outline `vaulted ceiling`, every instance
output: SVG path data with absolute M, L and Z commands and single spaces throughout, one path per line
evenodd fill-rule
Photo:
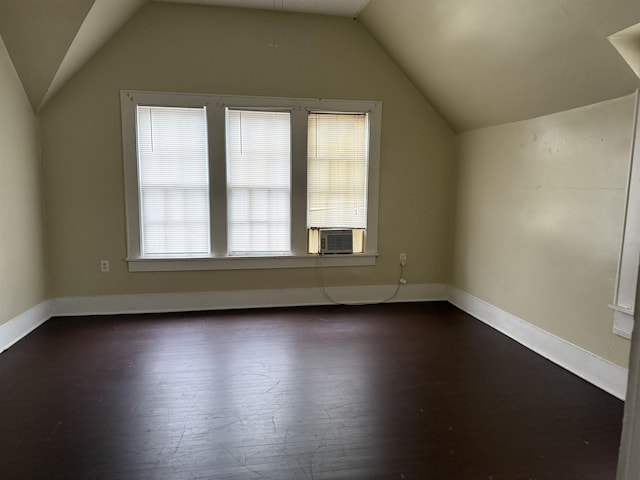
M 386 0 L 371 0 L 358 18 L 395 60 L 456 132 L 540 116 L 621 96 L 632 92 L 639 84 L 639 79 L 608 40 L 609 36 L 640 22 L 640 0 L 403 0 L 397 3 Z
M 154 0 L 332 15 L 356 18 L 391 56 L 455 131 L 464 131 L 543 115 L 625 95 L 639 86 L 640 58 L 640 16 L 640 0 L 197 0 Z M 135 12 L 149 0 L 0 0 L 0 33 L 35 112 L 120 29 Z

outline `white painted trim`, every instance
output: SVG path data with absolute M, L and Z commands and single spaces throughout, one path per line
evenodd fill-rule
M 0 353 L 6 350 L 10 347 L 46 321 L 51 317 L 51 302 L 47 300 L 35 306 L 11 319 L 0 326 Z
M 203 258 L 161 258 L 155 259 L 151 258 L 125 259 L 128 263 L 129 272 L 178 271 L 211 270 L 271 269 L 278 268 L 303 268 L 349 266 L 373 266 L 376 262 L 377 253 L 365 253 L 363 254 L 323 255 L 310 254 L 306 255 L 284 255 L 277 257 L 245 257 L 241 256 L 216 258 L 211 257 Z
M 613 333 L 617 335 L 627 339 L 631 339 L 634 326 L 634 318 L 633 313 L 629 313 L 615 308 L 614 316 Z
M 631 341 L 631 347 L 629 363 L 630 367 L 627 393 L 623 421 L 617 476 L 617 480 L 637 480 L 640 476 L 640 457 L 637 453 L 640 447 L 640 339 L 639 335 L 633 335 Z M 640 283 L 636 283 L 635 312 L 640 312 Z M 640 277 L 640 271 L 637 276 Z
M 639 116 L 640 106 L 640 92 L 636 89 L 635 96 L 635 102 L 633 125 L 633 135 L 631 147 L 624 219 L 624 226 L 621 241 L 613 305 L 609 306 L 619 311 L 628 314 L 627 316 L 616 314 L 619 325 L 614 325 L 613 332 L 626 338 L 631 338 L 631 332 L 633 328 L 633 307 L 635 303 L 636 289 L 638 281 L 638 273 L 640 238 L 640 221 L 637 216 L 640 209 L 640 122 Z
M 319 288 L 296 288 L 288 289 L 143 294 L 56 298 L 42 302 L 0 326 L 0 352 L 5 350 L 53 316 L 65 316 L 219 310 L 224 309 L 324 305 L 332 303 Z M 444 284 L 410 284 L 401 286 L 390 302 L 447 301 L 548 359 L 604 390 L 621 399 L 625 399 L 628 370 L 566 341 L 472 295 Z M 390 298 L 396 289 L 396 284 L 346 287 L 328 287 L 324 290 L 334 302 L 349 304 L 375 304 Z
M 634 315 L 634 310 L 632 309 L 617 305 L 614 304 L 610 304 L 606 306 L 611 309 L 625 313 L 632 316 Z
M 546 331 L 472 295 L 451 286 L 449 292 L 449 302 L 483 322 L 501 332 L 537 353 L 587 381 L 624 401 L 626 394 L 628 370 L 615 364 Z
M 365 100 L 337 100 L 314 98 L 270 97 L 135 91 L 123 89 L 120 93 L 125 193 L 125 213 L 127 240 L 127 259 L 130 271 L 212 270 L 248 268 L 285 268 L 313 266 L 314 260 L 307 258 L 307 230 L 306 221 L 307 199 L 306 185 L 307 171 L 307 135 L 308 111 L 347 112 L 368 113 L 369 133 L 367 180 L 367 219 L 365 253 L 373 258 L 353 254 L 349 264 L 362 265 L 374 265 L 377 253 L 380 146 L 382 118 L 382 102 Z M 165 260 L 143 258 L 140 243 L 141 228 L 136 130 L 136 110 L 138 105 L 156 105 L 188 107 L 207 107 L 207 126 L 209 142 L 210 244 L 212 257 L 190 261 L 169 259 Z M 226 216 L 227 204 L 225 180 L 225 108 L 285 109 L 291 113 L 291 176 L 292 180 L 290 221 L 291 233 L 291 258 L 254 258 L 243 261 L 228 256 L 226 235 L 227 227 Z
M 225 309 L 319 305 L 332 304 L 319 288 L 295 288 L 291 289 L 270 289 L 262 290 L 165 293 L 56 298 L 52 300 L 53 315 L 60 316 L 95 315 L 130 313 L 148 313 L 217 310 Z M 327 287 L 325 291 L 335 302 L 351 304 L 373 304 L 388 299 L 396 289 L 396 285 Z M 400 286 L 397 294 L 388 302 L 447 301 L 448 286 L 443 284 L 410 284 Z

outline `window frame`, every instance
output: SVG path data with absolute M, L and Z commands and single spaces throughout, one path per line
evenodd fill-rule
M 636 90 L 634 100 L 634 109 L 633 130 L 626 196 L 625 215 L 620 248 L 613 303 L 608 306 L 614 310 L 614 318 L 613 333 L 630 340 L 634 327 L 634 307 L 637 301 L 638 274 L 640 235 L 640 130 L 640 92 Z
M 127 257 L 129 271 L 167 271 L 296 268 L 323 266 L 344 266 L 375 265 L 377 254 L 379 178 L 382 105 L 380 101 L 217 95 L 124 90 L 120 92 L 121 102 Z M 180 107 L 206 107 L 209 157 L 210 240 L 211 256 L 202 257 L 142 257 L 140 245 L 140 208 L 137 163 L 136 109 L 138 105 Z M 227 221 L 225 108 L 256 109 L 289 111 L 291 115 L 291 249 L 288 255 L 268 256 L 231 256 L 227 254 Z M 320 255 L 307 252 L 307 113 L 317 111 L 348 113 L 367 113 L 369 117 L 369 160 L 367 180 L 368 199 L 366 245 L 364 253 Z

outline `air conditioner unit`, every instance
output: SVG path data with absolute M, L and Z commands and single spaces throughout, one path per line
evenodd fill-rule
M 351 229 L 320 229 L 320 254 L 349 254 L 353 253 L 353 233 Z

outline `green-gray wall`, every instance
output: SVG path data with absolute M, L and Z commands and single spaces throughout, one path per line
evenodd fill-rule
M 38 151 L 37 121 L 2 40 L 0 39 L 0 313 L 0 325 L 47 299 L 46 282 L 46 272 L 43 241 L 41 187 L 41 169 Z
M 117 294 L 242 290 L 317 286 L 315 269 L 296 269 L 162 273 L 128 273 L 126 264 L 123 172 L 119 94 L 120 89 L 198 93 L 379 100 L 383 102 L 379 212 L 379 258 L 375 267 L 330 268 L 324 274 L 327 285 L 389 285 L 398 281 L 398 253 L 407 252 L 406 278 L 412 284 L 447 283 L 451 236 L 454 135 L 417 90 L 357 21 L 334 17 L 167 4 L 149 2 L 96 57 L 57 94 L 41 113 L 48 233 L 53 297 Z M 100 273 L 99 260 L 110 259 L 111 273 Z

